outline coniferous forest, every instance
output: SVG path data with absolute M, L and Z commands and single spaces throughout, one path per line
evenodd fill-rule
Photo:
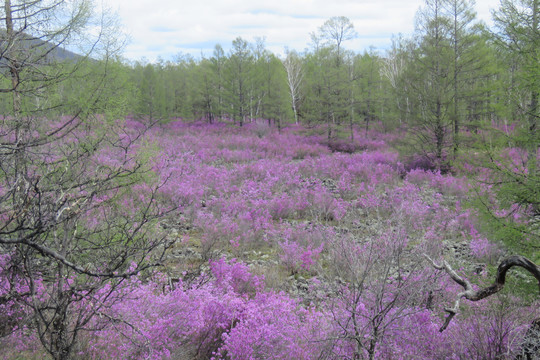
M 4 0 L 0 13 L 0 355 L 1 359 L 540 359 L 540 33 L 538 0 L 502 0 L 494 5 L 492 27 L 478 20 L 472 0 L 427 0 L 416 14 L 414 34 L 394 36 L 388 50 L 353 52 L 347 44 L 358 35 L 350 18 L 332 17 L 320 24 L 307 48 L 276 55 L 267 49 L 264 38 L 236 38 L 228 49 L 217 43 L 211 56 L 179 54 L 171 61 L 128 61 L 121 56 L 125 43 L 115 16 L 89 0 Z

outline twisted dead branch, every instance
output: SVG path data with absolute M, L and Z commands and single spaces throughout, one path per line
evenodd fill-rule
M 513 267 L 521 267 L 528 271 L 538 280 L 540 294 L 540 267 L 524 256 L 514 255 L 506 258 L 502 260 L 498 267 L 496 277 L 494 283 L 489 286 L 475 291 L 470 282 L 457 274 L 455 270 L 445 261 L 440 264 L 438 264 L 427 255 L 424 255 L 436 270 L 443 270 L 458 284 L 465 290 L 459 293 L 453 307 L 444 309 L 448 314 L 444 323 L 438 331 L 442 332 L 445 330 L 453 318 L 458 312 L 461 299 L 464 298 L 471 301 L 478 301 L 490 296 L 502 290 L 505 284 L 507 272 Z

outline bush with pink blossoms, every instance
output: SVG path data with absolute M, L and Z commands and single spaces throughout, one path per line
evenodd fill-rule
M 230 286 L 233 292 L 240 295 L 248 294 L 252 296 L 264 290 L 264 277 L 253 275 L 247 265 L 234 259 L 227 262 L 225 258 L 221 258 L 215 261 L 210 261 L 210 267 L 212 274 L 215 278 L 216 286 L 225 289 Z
M 284 223 L 271 233 L 271 239 L 279 244 L 280 251 L 279 255 L 280 263 L 284 265 L 289 272 L 294 274 L 303 271 L 309 272 L 318 261 L 325 247 L 325 241 L 335 235 L 331 229 L 305 224 L 299 224 L 295 226 Z
M 378 320 L 386 327 L 379 333 L 373 356 L 383 359 L 480 359 L 482 350 L 494 357 L 514 352 L 529 321 L 514 315 L 504 317 L 494 311 L 494 300 L 464 305 L 445 333 L 438 333 L 444 311 L 460 290 L 447 279 L 436 279 L 421 272 L 409 273 L 413 267 L 430 268 L 423 260 L 398 257 L 425 252 L 440 253 L 446 243 L 468 241 L 464 249 L 482 261 L 492 260 L 499 252 L 479 231 L 475 212 L 460 205 L 468 199 L 470 189 L 467 180 L 416 168 L 406 174 L 397 154 L 386 146 L 384 140 L 395 138 L 370 130 L 366 139 L 363 131 L 355 133 L 356 141 L 367 151 L 351 153 L 333 153 L 316 138 L 302 137 L 298 128 L 265 132 L 260 138 L 257 129 L 215 124 L 173 122 L 147 132 L 147 145 L 140 147 L 153 170 L 148 175 L 155 181 L 168 179 L 155 198 L 166 209 L 173 207 L 183 211 L 177 220 L 192 240 L 187 245 L 205 253 L 201 268 L 211 271 L 191 281 L 172 283 L 157 275 L 140 280 L 134 278 L 117 288 L 113 302 L 104 301 L 99 316 L 89 327 L 101 327 L 97 332 L 82 332 L 79 356 L 87 358 L 164 359 L 186 358 L 193 359 L 287 359 L 354 358 L 360 341 L 365 355 Z M 223 253 L 257 264 L 257 273 L 278 272 L 284 288 L 299 286 L 294 296 L 264 288 L 263 278 L 250 272 L 250 267 L 240 260 L 225 261 Z M 22 350 L 36 348 L 37 339 L 31 327 L 25 327 L 4 339 L 1 346 L 16 346 Z M 138 186 L 115 211 L 135 212 L 148 195 L 148 187 Z M 300 289 L 299 282 L 283 274 L 283 265 L 291 272 L 302 272 L 310 289 L 307 293 Z M 117 164 L 120 153 L 113 151 L 100 153 L 95 164 Z M 364 281 L 356 290 L 357 299 L 344 293 L 354 290 L 351 283 L 365 274 Z M 141 125 L 128 120 L 124 137 L 135 133 Z M 1 304 L 2 315 L 14 313 L 9 304 Z M 105 213 L 92 219 L 95 227 L 106 217 Z M 319 287 L 312 285 L 312 274 L 323 281 Z M 1 282 L 0 298 L 8 291 L 5 282 Z M 534 315 L 536 310 L 522 307 L 523 314 Z M 520 212 L 507 213 L 502 210 L 498 215 L 512 217 Z M 81 304 L 90 308 L 96 305 L 95 299 Z M 112 198 L 105 195 L 98 200 L 105 203 Z M 357 328 L 350 326 L 356 316 Z
M 303 247 L 298 242 L 290 242 L 288 239 L 279 244 L 281 250 L 280 259 L 283 265 L 293 274 L 301 270 L 309 271 L 312 266 L 316 263 L 324 247 L 324 242 L 315 248 L 310 245 Z
M 143 283 L 134 278 L 123 290 L 126 295 L 124 301 L 113 306 L 106 315 L 115 320 L 107 327 L 99 332 L 87 334 L 88 354 L 97 359 L 110 358 L 139 359 L 143 358 L 158 359 L 169 359 L 184 354 L 193 359 L 207 359 L 223 345 L 222 335 L 233 327 L 249 300 L 245 295 L 249 292 L 259 291 L 262 280 L 250 274 L 244 265 L 233 261 L 230 265 L 220 259 L 210 265 L 217 278 L 202 275 L 191 288 L 180 281 L 173 290 L 164 279 L 154 278 L 151 282 Z
M 234 260 L 227 262 L 221 259 L 210 264 L 212 276 L 203 275 L 195 286 L 187 287 L 181 282 L 177 284 L 175 289 L 169 289 L 167 283 L 157 278 L 146 284 L 133 279 L 125 289 L 126 300 L 112 307 L 106 316 L 116 319 L 106 328 L 96 333 L 88 333 L 85 337 L 87 358 L 160 359 L 169 359 L 181 356 L 197 359 L 222 358 L 239 359 L 261 358 L 264 354 L 273 358 L 290 359 L 314 359 L 322 350 L 323 342 L 318 340 L 326 338 L 325 329 L 329 327 L 327 317 L 313 309 L 305 309 L 287 295 L 264 291 L 262 278 L 252 275 L 247 266 Z
M 464 178 L 459 178 L 448 175 L 442 175 L 439 171 L 433 172 L 420 169 L 414 169 L 407 173 L 405 179 L 409 182 L 421 186 L 429 186 L 442 194 L 449 195 L 463 195 L 467 193 L 470 187 L 466 179 Z
M 488 263 L 493 263 L 499 256 L 501 252 L 498 248 L 494 243 L 489 241 L 486 237 L 480 234 L 473 228 L 469 233 L 471 237 L 470 241 L 469 246 L 473 255 L 477 258 L 487 262 Z
M 285 294 L 265 293 L 258 294 L 242 313 L 239 323 L 229 332 L 223 335 L 224 345 L 221 349 L 219 359 L 246 360 L 264 359 L 299 360 L 318 359 L 329 346 L 331 333 L 327 314 L 322 313 L 314 309 L 301 307 L 295 300 Z

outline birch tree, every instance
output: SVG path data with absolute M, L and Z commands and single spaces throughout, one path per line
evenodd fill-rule
M 299 107 L 299 103 L 301 100 L 301 87 L 303 83 L 304 73 L 303 67 L 301 59 L 295 51 L 288 51 L 286 58 L 282 62 L 287 74 L 287 83 L 289 91 L 291 101 L 291 105 L 293 112 L 296 125 L 299 124 L 299 116 L 298 112 Z

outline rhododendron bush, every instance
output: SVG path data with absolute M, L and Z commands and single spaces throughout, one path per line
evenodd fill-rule
M 346 152 L 318 137 L 301 135 L 298 126 L 258 134 L 255 126 L 239 128 L 226 123 L 192 124 L 176 121 L 143 132 L 140 122 L 127 121 L 117 147 L 99 149 L 87 170 L 99 173 L 100 169 L 144 161 L 145 170 L 134 183 L 122 183 L 127 190 L 100 193 L 81 218 L 86 229 L 97 229 L 96 238 L 88 238 L 88 248 L 100 241 L 128 241 L 116 234 L 121 229 L 127 234 L 142 224 L 135 219 L 139 212 L 153 209 L 152 230 L 144 233 L 145 238 L 167 236 L 163 246 L 155 249 L 165 253 L 160 259 L 150 250 L 129 267 L 112 270 L 130 274 L 100 280 L 76 271 L 62 273 L 63 281 L 51 281 L 58 273 L 35 272 L 30 284 L 23 272 L 13 266 L 16 253 L 0 252 L 0 347 L 13 349 L 2 354 L 6 358 L 44 356 L 34 318 L 37 303 L 46 304 L 59 283 L 72 300 L 65 313 L 72 322 L 84 318 L 77 331 L 72 357 L 90 359 L 460 359 L 510 358 L 520 350 L 531 319 L 540 316 L 537 303 L 500 294 L 477 303 L 463 304 L 461 312 L 442 334 L 443 309 L 452 303 L 461 289 L 432 267 L 423 254 L 437 260 L 446 258 L 480 287 L 490 282 L 489 271 L 505 250 L 482 234 L 474 209 L 465 206 L 472 195 L 468 178 L 417 169 L 407 169 L 384 140 L 389 136 L 370 132 L 368 138 L 357 137 L 358 146 Z M 102 225 L 119 212 L 126 219 L 133 219 L 107 228 Z M 145 265 L 157 258 L 160 266 L 151 271 Z M 133 146 L 122 153 L 122 141 Z M 158 216 L 173 211 L 174 216 L 166 219 Z M 87 291 L 82 285 L 100 283 Z M 0 183 L 0 197 L 6 187 Z M 106 262 L 94 271 L 106 269 Z

